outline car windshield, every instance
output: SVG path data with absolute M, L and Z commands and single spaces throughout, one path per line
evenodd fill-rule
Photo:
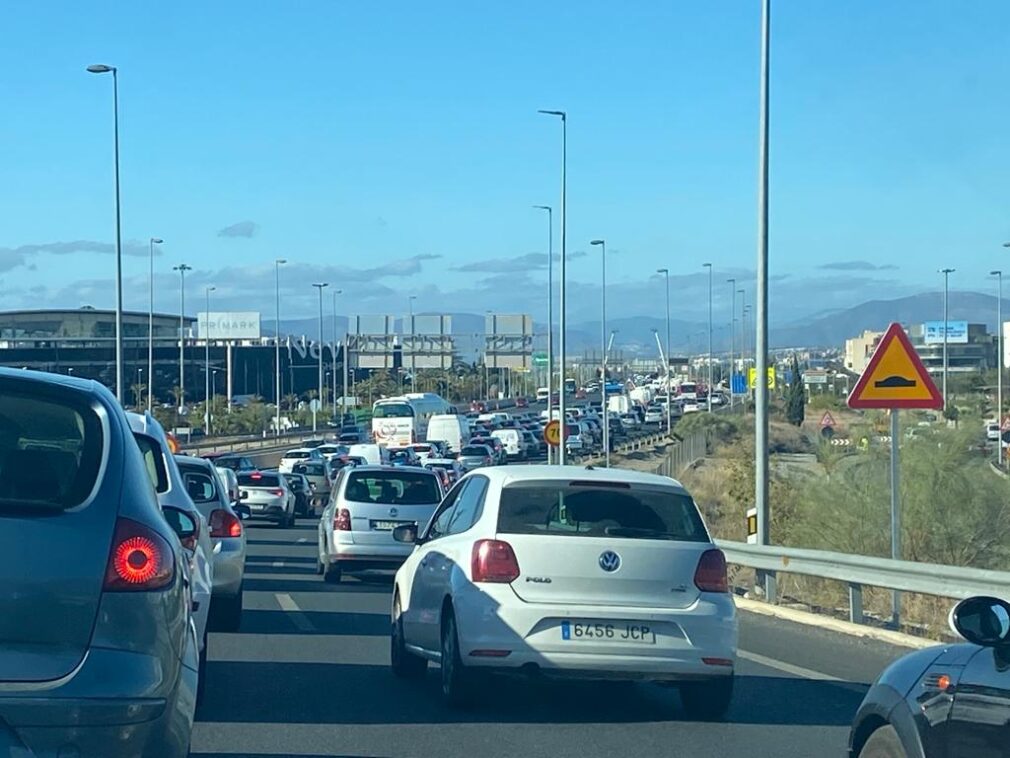
M 484 457 L 488 455 L 488 449 L 481 446 L 467 446 L 462 449 L 461 454 L 463 456 L 471 456 Z
M 312 453 L 308 451 L 304 450 L 294 450 L 288 452 L 284 454 L 284 458 L 292 460 L 307 459 L 312 457 Z
M 194 503 L 205 503 L 215 501 L 216 495 L 215 478 L 202 471 L 183 465 L 180 469 L 187 492 Z
M 619 482 L 586 482 L 559 480 L 515 482 L 503 488 L 500 503 L 498 531 L 505 534 L 546 534 L 577 537 L 604 537 L 705 542 L 710 539 L 691 496 L 670 488 L 635 485 Z
M 406 403 L 385 403 L 374 406 L 372 414 L 372 418 L 391 418 L 412 417 L 414 414 L 412 407 Z
M 241 486 L 254 487 L 278 487 L 280 484 L 277 474 L 244 473 L 238 475 L 238 482 Z
M 352 472 L 349 476 L 344 496 L 348 500 L 354 502 L 369 502 L 385 505 L 416 505 L 437 503 L 441 498 L 440 488 L 434 475 L 417 470 L 413 471 L 400 469 L 396 471 Z
M 308 476 L 318 477 L 322 477 L 326 475 L 324 464 L 318 463 L 312 463 L 308 464 L 297 464 L 293 469 L 294 472 Z

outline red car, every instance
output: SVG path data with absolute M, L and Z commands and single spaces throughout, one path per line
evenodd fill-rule
M 529 405 L 527 398 L 523 397 L 517 397 L 515 401 L 515 408 L 527 408 Z
M 479 401 L 473 401 L 470 405 L 470 410 L 480 413 L 483 413 L 487 411 L 486 403 Z

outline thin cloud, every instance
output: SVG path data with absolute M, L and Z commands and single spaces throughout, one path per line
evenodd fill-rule
M 825 270 L 844 271 L 875 271 L 896 270 L 898 266 L 890 264 L 877 265 L 870 262 L 859 260 L 852 260 L 850 261 L 840 261 L 820 265 L 818 268 Z
M 246 220 L 236 223 L 226 227 L 218 231 L 217 236 L 229 238 L 252 238 L 257 232 L 259 227 L 255 222 Z
M 463 272 L 496 273 L 516 273 L 546 267 L 548 259 L 546 254 L 538 253 L 531 253 L 517 257 L 509 258 L 488 259 L 454 267 L 453 270 Z
M 111 254 L 116 250 L 114 243 L 85 240 L 76 240 L 29 244 L 13 247 L 0 247 L 0 273 L 26 266 L 30 268 L 34 265 L 31 260 L 41 255 L 68 255 L 94 253 Z M 122 244 L 122 253 L 127 256 L 145 256 L 149 254 L 148 246 L 138 241 L 127 241 Z M 161 251 L 155 250 L 155 254 L 159 255 Z

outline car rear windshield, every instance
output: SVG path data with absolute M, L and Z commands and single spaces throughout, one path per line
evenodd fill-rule
M 87 499 L 96 484 L 104 443 L 101 424 L 96 414 L 87 407 L 15 392 L 5 392 L 0 398 L 0 510 L 63 510 L 79 505 Z
M 631 538 L 707 542 L 709 538 L 694 502 L 688 495 L 668 488 L 633 485 L 623 482 L 585 482 L 558 480 L 516 482 L 503 488 L 499 507 L 498 532 L 508 534 L 542 534 L 593 537 Z
M 325 476 L 324 464 L 298 464 L 293 469 L 295 473 L 303 474 L 309 476 L 313 476 L 320 477 Z
M 311 457 L 311 453 L 307 451 L 290 451 L 285 453 L 284 457 L 288 459 L 306 459 Z
M 284 477 L 292 490 L 300 492 L 304 487 L 302 476 L 285 474 Z
M 414 413 L 412 407 L 406 403 L 386 403 L 373 406 L 372 418 L 394 418 L 413 417 Z
M 462 449 L 461 455 L 466 456 L 475 456 L 484 457 L 488 455 L 488 451 L 486 448 L 477 446 L 467 446 Z
M 247 473 L 238 474 L 238 481 L 241 486 L 254 487 L 278 487 L 280 483 L 277 475 L 273 474 Z
M 197 470 L 191 467 L 181 467 L 180 466 L 187 492 L 194 503 L 206 503 L 216 500 L 216 490 L 214 479 L 204 471 Z
M 351 472 L 344 496 L 348 501 L 392 505 L 417 505 L 438 503 L 441 499 L 440 489 L 436 477 L 428 472 L 396 470 L 392 471 Z

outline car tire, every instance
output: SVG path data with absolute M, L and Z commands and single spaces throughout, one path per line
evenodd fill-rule
M 243 596 L 241 584 L 236 595 L 232 596 L 220 597 L 213 601 L 211 611 L 214 618 L 214 631 L 233 633 L 238 632 L 240 628 L 243 610 Z
M 324 575 L 325 571 L 325 565 L 321 558 L 321 551 L 317 551 L 317 557 L 316 574 L 320 576 Z
M 428 664 L 427 660 L 413 654 L 406 649 L 405 640 L 403 634 L 403 627 L 399 596 L 394 597 L 393 616 L 391 626 L 391 643 L 390 656 L 392 673 L 398 678 L 410 680 L 416 680 L 423 679 L 426 675 Z
M 461 708 L 473 705 L 475 690 L 473 683 L 474 674 L 463 665 L 460 652 L 457 625 L 452 608 L 448 607 L 444 612 L 441 625 L 441 666 L 440 677 L 443 700 L 452 707 Z
M 722 720 L 728 710 L 732 699 L 734 680 L 733 675 L 705 681 L 683 683 L 679 687 L 683 707 L 689 717 L 697 720 L 708 721 Z
M 333 584 L 340 584 L 342 577 L 342 573 L 339 564 L 330 562 L 324 566 L 323 576 L 326 583 Z
M 859 752 L 859 758 L 906 758 L 906 753 L 901 743 L 900 738 L 893 726 L 888 724 L 874 731 Z

